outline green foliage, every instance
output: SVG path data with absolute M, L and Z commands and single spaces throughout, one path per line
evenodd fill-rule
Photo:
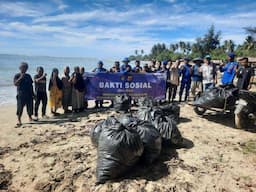
M 241 45 L 235 45 L 234 40 L 225 40 L 222 45 L 220 43 L 221 35 L 221 31 L 215 32 L 215 26 L 213 25 L 209 27 L 209 28 L 206 34 L 202 37 L 197 37 L 194 43 L 187 42 L 181 41 L 174 43 L 169 44 L 169 48 L 165 43 L 158 43 L 152 46 L 150 54 L 144 56 L 144 50 L 138 51 L 140 50 L 135 50 L 135 56 L 131 55 L 129 58 L 132 60 L 148 60 L 155 59 L 160 61 L 169 59 L 174 60 L 181 58 L 188 57 L 192 58 L 199 57 L 203 57 L 207 54 L 210 54 L 212 57 L 212 59 L 221 60 L 225 60 L 227 52 L 235 52 L 237 56 L 247 56 L 256 57 L 256 27 L 249 27 L 245 28 L 245 29 L 249 35 L 245 39 L 244 43 Z

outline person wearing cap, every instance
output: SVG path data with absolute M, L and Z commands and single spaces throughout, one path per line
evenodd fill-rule
M 121 66 L 121 70 L 120 71 L 124 73 L 125 72 L 131 72 L 132 70 L 131 66 L 129 65 L 129 61 L 130 62 L 128 58 L 127 57 L 123 59 L 122 62 L 125 63 Z
M 251 89 L 254 78 L 254 70 L 253 68 L 249 66 L 248 62 L 248 58 L 246 57 L 242 57 L 244 58 L 239 59 L 239 64 L 240 62 L 241 66 L 238 70 L 237 73 L 237 79 L 238 77 L 237 83 L 237 87 L 240 89 L 245 90 L 249 90 Z
M 184 89 L 186 89 L 185 97 L 184 101 L 187 101 L 188 95 L 189 97 L 189 92 L 191 85 L 191 79 L 192 67 L 189 63 L 190 59 L 188 58 L 184 58 L 184 65 L 181 66 L 180 70 L 180 74 L 182 78 L 181 83 L 179 95 L 179 99 L 180 103 L 182 101 L 182 97 Z
M 104 65 L 102 61 L 98 61 L 98 65 L 97 63 L 98 66 L 91 72 L 99 73 L 102 72 L 107 72 L 107 71 L 104 67 L 103 69 L 103 65 Z
M 207 90 L 207 89 L 215 86 L 216 83 L 217 85 L 217 75 L 216 66 L 215 64 L 211 62 L 211 57 L 210 55 L 206 55 L 204 59 L 204 63 L 201 67 L 200 69 L 202 73 L 203 79 L 203 89 L 204 91 Z
M 102 61 L 99 61 L 98 63 L 98 67 L 93 70 L 92 72 L 99 73 L 104 73 L 108 71 L 104 68 L 103 69 L 103 65 L 104 65 Z M 103 106 L 103 100 L 96 100 L 95 103 L 95 107 L 98 108 L 102 108 Z
M 195 96 L 197 88 L 201 93 L 203 91 L 203 87 L 202 82 L 203 78 L 202 73 L 200 69 L 201 67 L 202 62 L 203 64 L 203 59 L 201 58 L 195 58 L 194 60 L 193 58 L 194 65 L 192 67 L 192 74 L 191 78 L 192 76 L 191 92 L 193 96 L 194 98 Z
M 21 120 L 21 118 L 23 111 L 24 106 L 26 106 L 28 117 L 29 115 L 29 121 L 32 121 L 33 107 L 33 98 L 34 94 L 33 89 L 33 81 L 31 77 L 28 73 L 26 73 L 28 68 L 28 64 L 24 62 L 22 62 L 19 68 L 20 72 L 15 75 L 13 80 L 14 84 L 17 88 L 17 97 L 16 95 L 17 103 L 17 111 L 16 113 L 18 120 L 16 127 L 18 127 L 22 125 Z
M 140 65 L 140 61 L 138 60 L 135 61 L 135 66 L 132 71 L 136 73 L 138 73 L 142 72 L 142 67 Z
M 238 67 L 238 64 L 235 60 L 234 62 L 235 56 L 235 54 L 233 53 L 229 53 L 227 58 L 228 60 L 228 61 L 225 66 L 222 64 L 219 69 L 220 69 L 221 72 L 223 72 L 222 79 L 221 78 L 222 85 L 234 84 L 233 83 L 233 81 L 236 74 L 236 71 Z

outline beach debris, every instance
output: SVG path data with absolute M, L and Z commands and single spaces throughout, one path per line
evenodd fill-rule
M 137 163 L 143 152 L 143 144 L 138 133 L 132 128 L 125 126 L 120 123 L 115 123 L 114 125 L 110 126 L 106 129 L 103 129 L 100 135 L 98 147 L 98 155 L 96 172 L 97 184 L 104 183 L 108 180 L 117 178 L 124 175 L 129 169 Z
M 8 186 L 11 185 L 12 181 L 12 175 L 11 171 L 5 170 L 5 169 L 4 165 L 0 164 L 0 190 L 8 190 Z

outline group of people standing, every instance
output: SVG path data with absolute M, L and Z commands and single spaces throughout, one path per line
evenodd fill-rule
M 103 62 L 99 61 L 96 68 L 91 72 L 100 73 L 125 73 L 129 72 L 138 73 L 167 73 L 166 90 L 166 97 L 168 102 L 172 102 L 175 100 L 178 87 L 179 85 L 179 100 L 181 103 L 184 90 L 185 90 L 185 94 L 184 101 L 187 101 L 190 91 L 194 97 L 197 91 L 195 90 L 204 91 L 217 84 L 217 68 L 215 64 L 211 62 L 211 55 L 207 55 L 203 58 L 196 58 L 192 60 L 195 65 L 190 65 L 190 58 L 179 59 L 173 62 L 171 60 L 159 61 L 152 60 L 149 64 L 145 63 L 142 67 L 139 60 L 134 61 L 136 66 L 132 67 L 128 58 L 122 60 L 123 64 L 121 66 L 119 61 L 116 61 L 112 67 L 108 70 L 103 67 Z M 64 69 L 63 77 L 59 77 L 59 72 L 57 68 L 53 69 L 50 77 L 48 86 L 49 96 L 49 102 L 52 114 L 57 115 L 57 109 L 62 107 L 65 113 L 84 111 L 88 106 L 88 103 L 84 96 L 86 88 L 85 82 L 86 76 L 84 67 L 75 67 L 73 72 L 70 76 L 70 69 L 67 65 Z M 14 84 L 17 88 L 17 113 L 18 121 L 17 126 L 21 126 L 21 118 L 24 106 L 26 106 L 28 115 L 30 121 L 34 120 L 38 120 L 38 112 L 40 103 L 42 103 L 42 117 L 46 117 L 46 107 L 48 102 L 47 93 L 47 75 L 41 66 L 37 68 L 37 73 L 34 77 L 34 79 L 27 73 L 28 63 L 22 62 L 19 68 L 20 72 L 14 76 Z M 221 81 L 223 85 L 232 84 L 236 75 L 238 79 L 237 86 L 240 89 L 250 89 L 253 81 L 254 73 L 254 69 L 248 65 L 248 58 L 245 57 L 239 60 L 240 66 L 235 60 L 235 53 L 229 53 L 227 58 L 228 62 L 224 65 L 220 65 L 219 70 L 223 73 Z M 98 108 L 103 107 L 103 100 L 95 100 L 95 107 Z M 34 113 L 34 119 L 31 118 Z M 68 108 L 72 106 L 72 110 Z M 113 101 L 110 105 L 113 106 Z
M 49 96 L 49 103 L 52 115 L 57 115 L 57 109 L 63 107 L 65 113 L 70 113 L 69 106 L 72 106 L 72 111 L 77 112 L 84 110 L 85 106 L 85 102 L 84 97 L 85 86 L 84 81 L 82 75 L 84 72 L 84 68 L 75 67 L 73 72 L 70 77 L 70 68 L 65 66 L 63 75 L 60 79 L 58 68 L 53 68 L 50 78 L 48 86 Z M 28 63 L 22 62 L 19 68 L 20 72 L 14 76 L 14 84 L 17 88 L 17 113 L 18 121 L 17 126 L 21 126 L 21 117 L 23 112 L 23 108 L 26 106 L 28 115 L 30 121 L 34 120 L 38 120 L 38 112 L 40 103 L 42 103 L 42 117 L 47 119 L 46 113 L 46 109 L 48 101 L 47 90 L 47 81 L 46 79 L 47 75 L 44 71 L 44 67 L 37 67 L 37 73 L 34 77 L 34 79 L 27 73 Z M 34 119 L 31 118 L 34 113 Z M 33 82 L 34 84 L 34 90 L 33 87 Z M 35 100 L 35 103 L 32 101 Z

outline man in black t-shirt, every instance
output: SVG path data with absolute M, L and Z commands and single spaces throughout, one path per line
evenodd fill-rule
M 253 68 L 249 66 L 248 62 L 248 58 L 246 57 L 244 57 L 240 59 L 239 62 L 241 65 L 241 66 L 237 71 L 237 76 L 238 80 L 237 82 L 237 86 L 239 89 L 250 90 L 253 82 L 254 74 L 254 70 Z
M 20 126 L 21 126 L 21 118 L 24 106 L 26 105 L 27 111 L 28 117 L 29 115 L 29 120 L 32 121 L 33 107 L 33 94 L 34 96 L 33 89 L 33 81 L 30 75 L 26 73 L 26 72 L 28 68 L 28 64 L 24 62 L 22 62 L 19 68 L 20 72 L 21 73 L 17 73 L 14 77 L 14 84 L 17 88 L 17 97 L 16 95 L 17 101 L 17 113 L 18 120 L 17 127 Z
M 42 102 L 42 117 L 45 118 L 46 116 L 47 97 L 46 86 L 46 75 L 47 75 L 44 71 L 43 66 L 42 68 L 41 66 L 37 68 L 37 75 L 34 76 L 35 88 L 35 111 L 34 116 L 35 114 L 35 120 L 38 120 L 38 110 L 41 100 Z

